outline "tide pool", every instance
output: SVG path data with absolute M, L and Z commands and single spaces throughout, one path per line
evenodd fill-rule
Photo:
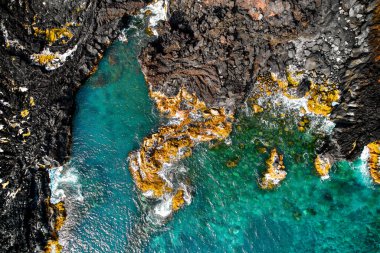
M 360 159 L 353 163 L 341 162 L 333 167 L 329 180 L 321 181 L 314 170 L 315 148 L 318 144 L 318 135 L 312 132 L 301 133 L 297 129 L 297 123 L 290 117 L 283 120 L 269 113 L 248 115 L 241 110 L 229 141 L 220 143 L 216 142 L 197 146 L 192 157 L 188 158 L 182 165 L 188 167 L 193 191 L 192 203 L 175 213 L 166 225 L 158 227 L 151 226 L 144 215 L 144 206 L 140 201 L 128 170 L 127 156 L 130 151 L 138 149 L 143 138 L 157 130 L 160 120 L 148 95 L 148 89 L 137 60 L 138 54 L 146 42 L 143 24 L 136 20 L 129 32 L 128 43 L 116 42 L 108 50 L 100 64 L 98 70 L 81 89 L 76 98 L 77 106 L 73 129 L 72 161 L 64 167 L 60 175 L 61 181 L 56 190 L 63 190 L 68 214 L 67 221 L 60 233 L 60 241 L 64 248 L 63 252 L 255 252 L 380 252 L 380 201 L 379 188 L 373 186 L 362 168 L 365 164 Z M 288 175 L 278 188 L 272 191 L 261 190 L 257 184 L 265 169 L 265 162 L 272 148 L 276 148 L 282 154 Z M 226 165 L 228 161 L 236 161 L 237 167 L 230 168 Z

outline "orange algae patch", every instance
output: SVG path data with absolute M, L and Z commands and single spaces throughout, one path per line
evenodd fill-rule
M 376 141 L 367 145 L 367 146 L 369 150 L 369 154 L 368 163 L 371 177 L 376 184 L 380 184 L 380 158 L 379 160 L 380 154 L 380 141 Z
M 171 197 L 172 201 L 172 209 L 177 210 L 184 204 L 183 200 L 184 189 L 177 189 L 166 182 L 160 174 L 165 168 L 191 155 L 192 149 L 197 143 L 215 140 L 222 140 L 229 136 L 232 129 L 232 115 L 226 113 L 225 108 L 208 108 L 204 102 L 199 100 L 195 95 L 188 92 L 182 88 L 177 95 L 172 97 L 166 97 L 163 93 L 150 91 L 150 95 L 155 101 L 159 112 L 165 115 L 169 119 L 175 122 L 160 127 L 157 133 L 145 138 L 139 150 L 130 153 L 129 158 L 130 163 L 129 168 L 136 186 L 144 195 L 154 198 L 160 198 L 166 195 Z
M 178 190 L 176 194 L 173 198 L 172 203 L 172 210 L 176 211 L 180 209 L 185 203 L 184 196 L 184 191 L 182 190 Z
M 44 252 L 47 253 L 60 253 L 62 251 L 62 247 L 59 243 L 58 240 L 48 240 L 47 245 L 45 247 Z
M 50 240 L 48 240 L 47 244 L 44 249 L 44 253 L 59 253 L 62 251 L 62 247 L 59 243 L 58 238 L 58 232 L 62 227 L 66 219 L 66 211 L 64 205 L 65 204 L 61 201 L 55 204 L 50 203 L 50 198 L 46 201 L 48 202 L 50 212 L 55 216 L 53 216 L 54 222 L 52 236 Z
M 287 174 L 285 170 L 285 167 L 283 161 L 283 155 L 279 155 L 276 149 L 272 149 L 270 156 L 266 162 L 267 168 L 267 170 L 264 175 L 260 182 L 260 187 L 263 189 L 272 189 L 276 187 L 281 181 L 285 179 Z
M 62 227 L 66 219 L 66 211 L 64 205 L 65 204 L 61 201 L 56 204 L 54 204 L 54 206 L 57 212 L 57 215 L 54 228 L 55 228 L 56 231 L 59 231 Z
M 236 158 L 229 160 L 226 162 L 226 166 L 229 168 L 233 168 L 237 166 L 240 160 L 240 157 L 236 157 Z
M 330 160 L 322 155 L 318 155 L 314 161 L 314 165 L 317 172 L 321 177 L 322 179 L 326 179 L 329 178 L 329 172 L 332 166 Z

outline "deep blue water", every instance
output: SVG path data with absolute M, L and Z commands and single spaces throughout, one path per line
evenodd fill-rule
M 137 149 L 143 138 L 158 129 L 159 118 L 149 97 L 147 87 L 136 57 L 145 42 L 145 34 L 135 34 L 131 29 L 128 43 L 116 42 L 108 50 L 100 64 L 99 69 L 81 89 L 76 98 L 77 106 L 73 129 L 72 159 L 60 176 L 59 187 L 65 190 L 68 219 L 59 236 L 65 252 L 120 252 L 138 250 L 146 252 L 380 252 L 380 190 L 372 185 L 367 175 L 360 170 L 364 163 L 359 160 L 354 163 L 341 162 L 333 167 L 330 180 L 321 181 L 314 171 L 313 164 L 317 135 L 298 132 L 296 122 L 290 124 L 269 114 L 247 116 L 241 113 L 231 136 L 231 144 L 221 143 L 211 146 L 206 144 L 197 147 L 193 155 L 183 163 L 189 167 L 191 182 L 194 187 L 193 202 L 176 213 L 163 228 L 149 228 L 149 222 L 141 222 L 143 210 L 138 199 L 128 168 L 127 156 L 130 151 Z M 273 191 L 264 191 L 259 188 L 257 182 L 265 168 L 265 162 L 272 147 L 283 153 L 288 175 L 279 188 Z M 225 165 L 228 160 L 239 160 L 237 168 L 229 168 Z M 262 123 L 274 122 L 269 126 Z M 143 246 L 138 246 L 139 239 Z M 128 246 L 128 242 L 135 242 Z

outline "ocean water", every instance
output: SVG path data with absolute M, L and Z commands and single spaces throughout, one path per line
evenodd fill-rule
M 144 215 L 145 208 L 139 199 L 128 169 L 127 157 L 129 152 L 138 148 L 143 138 L 158 129 L 160 119 L 148 94 L 148 90 L 136 58 L 146 41 L 141 22 L 136 21 L 128 33 L 129 43 L 115 42 L 106 53 L 97 71 L 81 89 L 77 96 L 77 109 L 74 122 L 72 156 L 70 163 L 52 172 L 53 200 L 64 199 L 68 213 L 67 221 L 60 233 L 60 241 L 64 248 L 63 252 L 251 252 L 380 252 L 380 198 L 379 189 L 371 184 L 364 160 L 359 159 L 352 163 L 343 161 L 334 165 L 329 180 L 322 181 L 314 171 L 313 162 L 319 137 L 318 130 L 302 133 L 297 130 L 297 125 L 291 114 L 283 120 L 277 114 L 265 113 L 250 115 L 241 109 L 230 138 L 225 142 L 216 142 L 197 146 L 192 156 L 182 163 L 189 168 L 193 199 L 191 204 L 181 209 L 163 226 L 158 227 L 152 226 Z M 261 190 L 257 184 L 265 169 L 265 162 L 272 148 L 276 148 L 283 155 L 288 176 L 277 189 L 270 191 Z M 238 165 L 232 169 L 226 166 L 227 161 L 235 161 Z

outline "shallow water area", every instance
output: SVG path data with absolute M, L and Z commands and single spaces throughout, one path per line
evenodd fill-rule
M 133 34 L 140 36 L 136 29 L 130 29 L 129 43 L 117 41 L 110 47 L 100 64 L 98 70 L 80 90 L 76 97 L 77 109 L 73 126 L 73 144 L 71 161 L 61 169 L 58 186 L 56 187 L 57 197 L 61 197 L 63 189 L 68 213 L 67 221 L 60 233 L 60 241 L 64 248 L 63 252 L 123 252 L 127 241 L 126 231 L 136 213 L 135 196 L 132 179 L 128 170 L 127 154 L 131 151 L 138 148 L 141 140 L 155 129 L 158 121 L 152 102 L 148 96 L 148 90 L 137 59 L 144 37 L 135 38 Z M 76 180 L 68 182 L 64 180 L 69 174 Z M 142 25 L 136 21 L 133 25 L 137 26 Z
M 340 162 L 333 167 L 329 180 L 322 180 L 318 177 L 313 165 L 317 137 L 309 133 L 302 133 L 297 130 L 296 123 L 291 125 L 264 114 L 251 117 L 241 116 L 232 136 L 230 145 L 220 144 L 212 147 L 205 145 L 200 147 L 187 162 L 190 169 L 192 182 L 196 188 L 191 205 L 180 211 L 168 225 L 167 232 L 154 236 L 145 252 L 320 252 L 379 252 L 380 206 L 379 189 L 372 185 L 368 173 L 363 173 L 367 168 L 366 163 L 359 159 L 353 163 Z M 287 177 L 278 188 L 272 191 L 266 191 L 259 188 L 258 182 L 265 170 L 265 162 L 274 146 L 284 155 Z M 231 168 L 227 165 L 229 161 L 235 161 L 236 167 Z M 262 123 L 268 121 L 273 124 L 266 126 Z
M 77 108 L 73 128 L 72 161 L 55 174 L 59 183 L 55 186 L 53 195 L 58 200 L 64 193 L 68 215 L 67 220 L 60 234 L 60 241 L 64 248 L 63 252 L 126 252 L 135 251 L 154 252 L 379 252 L 380 200 L 379 188 L 372 185 L 364 157 L 352 163 L 341 162 L 333 166 L 329 180 L 322 181 L 316 174 L 313 164 L 319 136 L 313 131 L 300 132 L 291 113 L 285 119 L 267 112 L 251 115 L 240 112 L 231 137 L 225 142 L 215 142 L 197 146 L 192 156 L 183 163 L 188 168 L 193 189 L 192 203 L 176 212 L 164 227 L 149 227 L 149 219 L 140 221 L 145 207 L 141 205 L 129 172 L 127 158 L 129 152 L 138 149 L 144 137 L 157 130 L 159 120 L 152 101 L 148 98 L 148 89 L 137 60 L 138 53 L 145 42 L 142 26 L 129 31 L 128 43 L 117 42 L 107 51 L 96 72 L 81 89 L 77 96 Z M 266 168 L 265 163 L 273 147 L 284 156 L 287 176 L 277 189 L 266 191 L 259 188 L 258 182 Z M 127 247 L 128 241 L 139 241 Z

